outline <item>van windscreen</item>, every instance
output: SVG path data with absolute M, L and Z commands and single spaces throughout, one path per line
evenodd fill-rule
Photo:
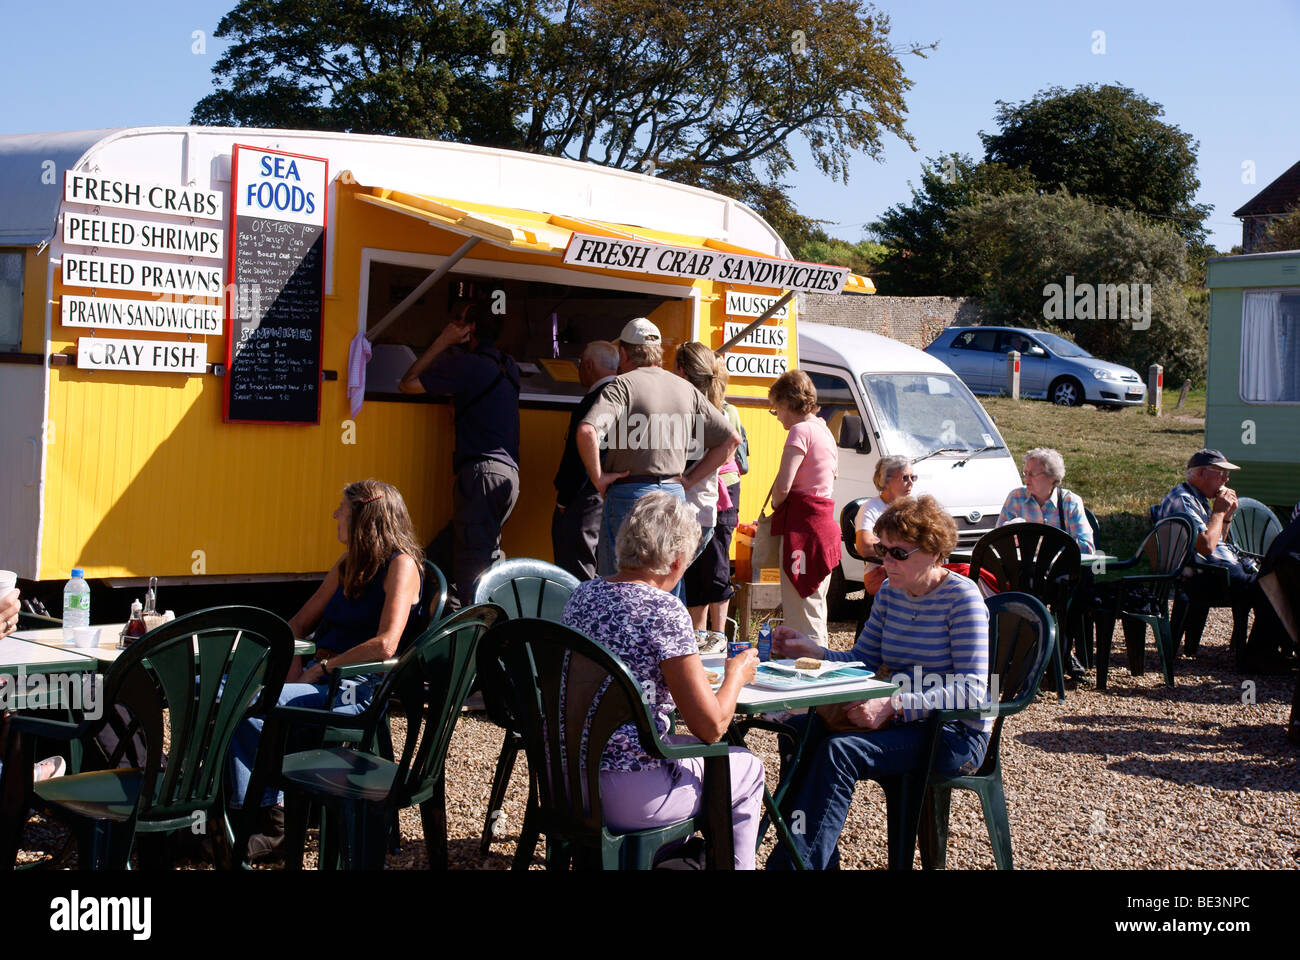
M 863 374 L 862 379 L 864 389 L 877 415 L 883 444 L 889 453 L 918 457 L 942 447 L 975 450 L 1000 443 L 996 429 L 983 409 L 960 380 L 951 375 L 929 374 Z

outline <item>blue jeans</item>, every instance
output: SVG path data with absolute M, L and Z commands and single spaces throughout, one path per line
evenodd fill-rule
M 597 555 L 597 572 L 602 576 L 614 575 L 618 569 L 615 547 L 617 532 L 639 498 L 648 493 L 659 489 L 684 501 L 685 495 L 681 484 L 676 482 L 657 481 L 653 482 L 623 482 L 610 485 L 605 493 Z M 685 592 L 683 583 L 679 582 L 673 593 L 684 601 Z
M 239 725 L 232 739 L 227 779 L 229 806 L 236 808 L 243 808 L 255 762 L 263 728 L 263 718 L 246 718 Z M 332 708 L 333 712 L 345 715 L 355 715 L 363 712 L 370 703 L 377 685 L 375 677 L 363 676 L 341 681 L 336 704 Z M 321 708 L 327 706 L 328 684 L 285 683 L 276 704 L 300 707 Z M 263 798 L 262 807 L 283 804 L 283 794 L 268 789 Z M 307 745 L 290 733 L 287 749 L 290 753 Z
M 858 781 L 916 771 L 925 763 L 932 727 L 928 722 L 901 723 L 878 731 L 831 733 L 819 716 L 812 714 L 805 718 L 793 718 L 790 724 L 815 723 L 805 750 L 799 777 L 782 808 L 802 813 L 806 831 L 795 832 L 792 825 L 793 840 L 811 869 L 824 869 L 838 860 L 838 842 Z M 935 771 L 945 776 L 973 773 L 982 763 L 990 736 L 959 721 L 943 724 L 935 760 Z M 779 844 L 767 862 L 768 869 L 792 869 L 793 863 L 785 847 Z

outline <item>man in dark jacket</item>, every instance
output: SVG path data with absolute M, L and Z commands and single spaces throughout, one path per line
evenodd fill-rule
M 520 371 L 515 361 L 495 347 L 503 319 L 471 301 L 457 305 L 450 322 L 401 379 L 401 392 L 452 395 L 456 436 L 452 467 L 457 477 L 453 489 L 451 520 L 430 545 L 427 553 L 454 582 L 451 607 L 472 605 L 475 580 L 500 557 L 501 529 L 514 508 L 519 492 L 519 407 Z
M 576 446 L 577 429 L 583 418 L 599 397 L 604 386 L 614 378 L 618 371 L 619 356 L 617 348 L 610 341 L 592 341 L 584 350 L 578 365 L 579 379 L 587 392 L 572 412 L 562 457 L 555 479 L 556 501 L 551 528 L 554 563 L 583 581 L 596 577 L 596 555 L 603 501 L 591 483 Z

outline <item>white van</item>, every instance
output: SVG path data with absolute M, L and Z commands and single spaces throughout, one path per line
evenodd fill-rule
M 836 517 L 853 500 L 879 494 L 871 478 L 881 456 L 899 454 L 912 457 L 918 479 L 913 492 L 933 495 L 951 513 L 957 524 L 960 546 L 970 546 L 994 526 L 1008 492 L 1022 483 L 1017 465 L 991 418 L 960 379 L 943 362 L 906 344 L 871 333 L 828 325 L 800 322 L 798 326 L 799 368 L 808 373 L 817 389 L 821 412 L 840 444 L 839 470 L 835 488 Z M 833 572 L 828 598 L 832 613 L 843 611 L 845 593 L 861 589 L 864 564 L 842 549 L 840 566 Z

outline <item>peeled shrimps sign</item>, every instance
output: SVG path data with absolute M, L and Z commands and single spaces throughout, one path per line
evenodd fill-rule
M 718 250 L 691 248 L 575 233 L 570 240 L 563 259 L 564 264 L 697 279 L 711 279 L 728 283 L 809 292 L 834 294 L 842 291 L 851 271 L 844 267 L 737 254 Z

